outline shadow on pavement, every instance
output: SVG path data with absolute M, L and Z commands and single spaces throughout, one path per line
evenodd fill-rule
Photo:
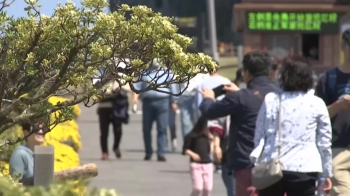
M 142 149 L 124 149 L 121 151 L 136 153 L 143 153 L 146 151 Z
M 134 153 L 143 153 L 146 152 L 142 149 L 123 149 L 122 151 Z M 181 152 L 177 152 L 167 151 L 166 154 L 177 154 L 181 155 Z
M 123 158 L 119 159 L 112 157 L 111 157 L 107 160 L 102 160 L 99 158 L 81 158 L 81 162 L 100 162 L 98 163 L 107 162 L 105 163 L 112 162 L 142 162 L 144 161 L 142 157 L 137 159 L 135 158 Z
M 167 173 L 180 174 L 187 174 L 190 172 L 186 170 L 187 171 L 181 170 L 160 170 L 159 172 L 163 173 Z

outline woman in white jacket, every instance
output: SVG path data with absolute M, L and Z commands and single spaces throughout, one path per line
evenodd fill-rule
M 251 159 L 256 164 L 268 162 L 275 158 L 279 158 L 283 166 L 283 178 L 278 182 L 265 189 L 259 191 L 259 196 L 282 196 L 286 194 L 289 196 L 314 196 L 316 189 L 316 182 L 320 176 L 327 179 L 325 188 L 327 192 L 331 187 L 331 183 L 329 179 L 332 175 L 331 130 L 331 124 L 327 108 L 324 102 L 319 98 L 307 92 L 313 87 L 312 72 L 310 66 L 304 57 L 295 56 L 285 59 L 282 65 L 280 81 L 283 92 L 279 94 L 277 93 L 271 93 L 267 94 L 257 117 L 255 136 L 254 140 L 255 148 L 251 154 Z M 279 126 L 281 133 L 281 137 L 279 137 Z M 280 145 L 280 154 L 278 149 Z

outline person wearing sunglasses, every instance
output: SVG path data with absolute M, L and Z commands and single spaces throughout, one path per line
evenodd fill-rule
M 10 168 L 10 174 L 12 177 L 16 177 L 20 174 L 19 182 L 25 185 L 33 185 L 34 165 L 34 146 L 41 145 L 44 141 L 44 133 L 47 132 L 47 128 L 42 124 L 35 124 L 33 125 L 27 122 L 22 124 L 22 127 L 24 138 L 26 138 L 24 144 L 17 147 L 12 154 L 10 160 L 9 164 Z

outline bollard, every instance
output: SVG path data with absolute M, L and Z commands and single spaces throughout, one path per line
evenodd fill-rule
M 35 146 L 34 149 L 34 186 L 42 186 L 47 187 L 52 183 L 54 174 L 54 147 L 52 146 Z

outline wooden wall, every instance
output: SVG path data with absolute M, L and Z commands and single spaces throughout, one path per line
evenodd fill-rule
M 261 50 L 263 48 L 262 43 L 262 35 L 260 34 L 254 34 L 244 33 L 244 54 L 245 54 L 252 51 Z
M 337 34 L 324 34 L 320 36 L 319 50 L 320 60 L 311 62 L 313 66 L 317 73 L 320 73 L 332 67 L 338 66 L 340 63 L 339 52 L 340 54 L 340 44 L 339 35 Z M 252 51 L 260 50 L 264 50 L 267 46 L 264 46 L 263 38 L 263 34 L 253 33 L 255 34 L 245 33 L 244 34 L 244 54 L 245 54 Z

